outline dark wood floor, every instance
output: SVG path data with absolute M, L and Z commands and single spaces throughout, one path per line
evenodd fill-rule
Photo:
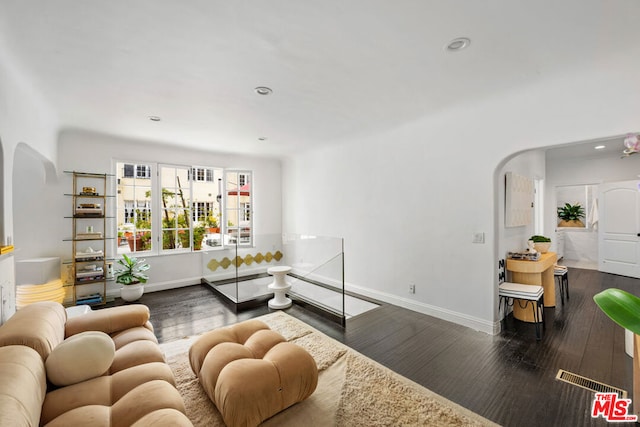
M 608 424 L 601 418 L 594 421 L 590 416 L 593 393 L 554 379 L 559 368 L 627 390 L 632 399 L 632 360 L 624 352 L 624 332 L 603 314 L 593 302 L 592 296 L 604 288 L 615 287 L 640 295 L 640 281 L 590 270 L 571 269 L 569 273 L 570 300 L 561 307 L 559 299 L 556 308 L 545 308 L 547 324 L 543 341 L 536 342 L 532 325 L 507 319 L 507 330 L 496 337 L 391 305 L 384 304 L 379 308 L 348 320 L 344 328 L 298 306 L 291 307 L 287 312 L 397 372 L 493 421 L 506 426 L 583 426 Z M 150 307 L 158 341 L 166 342 L 268 313 L 267 305 L 237 314 L 228 309 L 205 284 L 147 294 L 139 301 Z

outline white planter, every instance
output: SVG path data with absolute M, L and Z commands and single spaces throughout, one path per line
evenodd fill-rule
M 536 242 L 538 243 L 534 243 L 534 247 L 536 250 L 537 251 L 543 254 L 548 252 L 550 248 L 551 244 L 551 242 Z
M 138 300 L 142 296 L 144 292 L 144 286 L 141 284 L 136 284 L 134 285 L 123 285 L 121 289 L 121 298 L 126 301 L 131 302 Z

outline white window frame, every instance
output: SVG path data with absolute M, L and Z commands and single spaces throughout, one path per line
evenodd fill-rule
M 164 207 L 162 201 L 162 186 L 160 172 L 163 167 L 186 169 L 188 178 L 186 183 L 182 183 L 183 191 L 188 192 L 189 204 L 186 208 L 189 212 L 189 235 L 193 237 L 193 216 L 197 214 L 196 203 L 204 203 L 204 216 L 218 209 L 220 214 L 220 231 L 222 236 L 228 236 L 229 232 L 226 207 L 228 202 L 227 179 L 227 172 L 237 173 L 244 186 L 248 180 L 251 185 L 249 202 L 237 207 L 239 217 L 246 218 L 247 212 L 249 216 L 249 221 L 242 221 L 243 225 L 237 224 L 231 229 L 249 228 L 249 238 L 244 238 L 239 230 L 237 244 L 244 247 L 252 247 L 254 240 L 254 228 L 253 195 L 254 191 L 253 172 L 249 170 L 226 169 L 213 166 L 200 166 L 124 160 L 114 160 L 114 171 L 118 164 L 134 166 L 134 176 L 129 178 L 150 178 L 151 198 L 151 250 L 139 252 L 145 256 L 164 255 L 175 253 L 195 252 L 191 240 L 189 248 L 182 248 L 164 249 L 162 240 Z M 215 201 L 193 202 L 193 185 L 196 169 L 203 169 L 205 179 L 196 181 L 215 183 L 216 169 L 222 173 L 222 181 L 217 184 L 221 197 L 219 207 Z M 209 250 L 223 250 L 236 245 L 222 237 L 221 245 Z M 146 166 L 144 176 L 137 176 L 139 169 L 137 165 Z M 132 205 L 133 209 L 145 209 L 141 206 L 136 206 L 135 201 L 126 205 Z M 115 210 L 125 208 L 116 203 Z M 117 231 L 118 224 L 113 224 Z M 125 177 L 123 170 L 121 175 Z
M 149 185 L 141 185 L 144 183 L 135 181 L 136 185 L 131 186 L 134 190 L 134 200 L 123 200 L 123 206 L 118 205 L 118 199 L 116 199 L 114 209 L 115 213 L 114 217 L 118 219 L 119 209 L 131 209 L 132 216 L 128 218 L 130 221 L 123 220 L 122 225 L 130 227 L 133 225 L 133 232 L 137 234 L 138 230 L 135 226 L 137 221 L 137 216 L 136 211 L 141 209 L 145 210 L 151 208 L 152 210 L 152 219 L 154 215 L 153 210 L 155 193 L 153 186 L 153 180 L 156 164 L 153 162 L 145 162 L 125 160 L 114 160 L 113 167 L 116 177 L 120 177 L 117 167 L 120 162 L 123 168 L 122 173 L 122 179 L 149 180 Z M 151 203 L 146 202 L 143 206 L 138 206 L 135 199 L 136 188 L 150 188 L 151 194 Z M 156 253 L 157 249 L 154 242 L 153 218 L 150 223 L 152 224 L 150 243 L 152 248 L 148 250 L 137 251 L 132 254 L 145 256 Z M 125 174 L 127 164 L 133 167 L 133 175 L 129 176 Z M 117 219 L 114 223 L 115 230 L 114 235 L 116 235 L 118 230 L 118 222 Z M 140 177 L 137 172 L 140 170 L 145 171 Z M 116 188 L 119 188 L 120 183 L 116 181 Z M 118 246 L 113 253 L 118 254 Z M 139 166 L 143 167 L 141 170 Z
M 254 189 L 253 172 L 249 170 L 225 169 L 223 172 L 223 201 L 223 215 L 224 235 L 228 236 L 230 245 L 236 245 L 246 247 L 253 247 L 255 238 L 254 225 L 253 201 Z M 241 187 L 247 183 L 247 176 L 250 186 L 249 201 L 242 204 L 238 198 L 238 206 L 231 209 L 229 201 L 229 185 L 228 178 L 229 174 L 237 174 L 238 178 L 235 189 L 239 192 Z M 244 222 L 242 225 L 239 223 L 229 227 L 229 211 L 235 211 L 235 218 L 246 217 L 246 213 L 243 209 L 243 204 L 249 204 L 249 220 Z M 249 236 L 243 236 L 242 229 L 249 228 Z M 235 239 L 232 238 L 233 230 L 235 230 Z

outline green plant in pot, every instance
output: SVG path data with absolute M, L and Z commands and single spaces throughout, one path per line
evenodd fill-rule
M 208 230 L 206 230 L 210 233 L 217 233 L 221 230 L 219 229 L 220 219 L 220 215 L 216 212 L 206 218 L 206 226 Z
M 534 247 L 538 252 L 543 253 L 547 253 L 551 245 L 551 239 L 545 236 L 539 235 L 532 235 L 529 240 L 533 241 L 534 243 Z
M 565 203 L 565 205 L 557 208 L 557 214 L 561 221 L 559 222 L 558 226 L 565 227 L 584 227 L 584 223 L 580 220 L 585 217 L 585 211 L 583 207 L 578 203 L 572 205 L 569 203 Z
M 196 250 L 200 250 L 202 246 L 202 243 L 204 235 L 206 231 L 205 226 L 203 225 L 193 226 L 193 249 Z
M 148 277 L 145 272 L 149 270 L 150 266 L 145 260 L 134 257 L 130 257 L 123 253 L 123 258 L 118 260 L 117 263 L 119 267 L 115 272 L 115 279 L 116 283 L 122 284 L 121 293 L 121 297 L 126 301 L 135 301 L 143 295 L 144 291 L 143 284 L 148 281 Z

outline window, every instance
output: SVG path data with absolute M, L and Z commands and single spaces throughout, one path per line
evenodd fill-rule
M 131 164 L 117 163 L 117 180 L 118 184 L 117 199 L 118 253 L 145 251 L 152 251 L 151 231 L 152 201 L 151 164 Z
M 251 209 L 250 208 L 251 204 L 246 202 L 243 202 L 242 204 L 241 202 L 242 221 L 246 222 L 250 221 L 250 213 Z
M 214 179 L 214 170 L 211 168 L 201 168 L 195 167 L 191 169 L 190 178 L 196 181 L 201 181 L 212 182 Z
M 188 179 L 188 173 L 189 169 L 185 167 L 165 166 L 160 166 L 160 183 L 162 194 L 162 205 L 161 209 L 162 223 L 161 231 L 162 237 L 162 250 L 181 249 L 191 249 L 191 188 Z
M 226 187 L 225 192 L 225 217 L 227 222 L 226 227 L 226 239 L 230 244 L 247 245 L 251 245 L 253 241 L 253 232 L 251 207 L 252 203 L 251 172 L 245 171 L 227 171 L 225 174 Z
M 214 208 L 213 206 L 214 202 L 194 202 L 192 208 L 193 215 L 192 218 L 195 221 L 206 221 L 210 216 L 214 215 Z
M 223 194 L 224 171 L 219 168 L 195 166 L 142 164 L 118 162 L 116 166 L 118 173 L 118 221 L 118 254 L 139 251 L 147 251 L 153 253 L 181 252 L 220 247 L 231 242 L 221 229 L 224 225 L 223 214 L 226 214 L 222 205 L 226 200 Z M 243 209 L 235 223 L 247 223 L 251 216 L 243 211 L 251 208 L 237 206 L 236 210 Z M 250 228 L 243 232 L 245 241 Z M 245 196 L 241 202 L 246 203 Z
M 151 178 L 151 169 L 150 165 L 136 164 L 122 164 L 123 172 L 122 177 L 127 178 Z

